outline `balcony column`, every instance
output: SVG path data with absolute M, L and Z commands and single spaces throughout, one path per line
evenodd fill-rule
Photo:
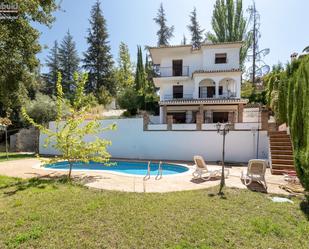
M 242 123 L 243 121 L 243 114 L 244 106 L 242 103 L 238 105 L 238 123 Z
M 167 109 L 166 105 L 162 106 L 160 108 L 160 120 L 161 124 L 166 124 L 167 122 Z
M 204 122 L 204 109 L 202 104 L 200 105 L 199 106 L 199 113 L 203 124 Z
M 186 123 L 191 123 L 192 121 L 192 111 L 188 110 L 190 111 L 186 111 Z
M 215 83 L 215 98 L 219 98 L 219 83 L 217 80 Z

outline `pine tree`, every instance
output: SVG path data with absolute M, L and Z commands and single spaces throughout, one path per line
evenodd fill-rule
M 80 60 L 77 52 L 75 43 L 72 36 L 68 30 L 60 46 L 59 51 L 59 60 L 60 70 L 63 76 L 63 88 L 66 95 L 71 94 L 74 87 L 73 78 L 74 73 L 78 71 L 79 69 L 79 62 Z
M 166 23 L 167 22 L 165 12 L 163 6 L 162 2 L 158 10 L 157 16 L 152 20 L 156 21 L 154 22 L 159 25 L 159 29 L 157 32 L 158 42 L 158 46 L 164 46 L 169 45 L 169 40 L 174 36 L 173 34 L 174 30 L 174 26 L 168 27 Z
M 132 86 L 134 82 L 134 78 L 132 73 L 133 71 L 133 67 L 132 65 L 128 47 L 125 43 L 121 42 L 119 46 L 118 64 L 118 68 L 116 74 L 117 79 L 119 86 L 118 84 L 118 89 L 123 89 Z
M 115 81 L 113 79 L 113 61 L 110 49 L 111 50 L 108 39 L 108 34 L 106 25 L 106 21 L 104 17 L 100 6 L 100 2 L 98 0 L 94 5 L 91 10 L 90 27 L 88 33 L 87 42 L 89 46 L 86 52 L 84 53 L 83 66 L 88 72 L 89 78 L 89 83 L 86 90 L 97 93 L 99 89 L 106 89 L 110 94 L 114 96 L 116 91 Z
M 55 39 L 54 44 L 54 45 L 50 50 L 48 57 L 47 55 L 46 66 L 48 67 L 49 71 L 48 73 L 44 75 L 45 77 L 47 86 L 46 87 L 46 93 L 48 93 L 50 95 L 54 94 L 56 89 L 57 76 L 60 69 L 59 52 L 58 43 Z
M 199 48 L 202 42 L 204 29 L 201 29 L 201 28 L 197 20 L 197 15 L 195 6 L 192 12 L 191 11 L 190 20 L 191 24 L 187 26 L 189 30 L 191 33 L 191 43 L 194 48 Z

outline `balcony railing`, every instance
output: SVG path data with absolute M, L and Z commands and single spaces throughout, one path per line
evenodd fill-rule
M 175 100 L 180 99 L 193 99 L 193 94 L 183 94 L 183 97 L 181 98 L 174 98 L 174 96 L 172 95 L 164 95 L 164 100 L 172 100 L 177 99 Z
M 214 95 L 213 97 L 206 97 L 200 96 L 198 99 L 231 99 L 236 98 L 236 93 L 234 92 L 228 92 L 230 93 L 225 93 L 221 95 L 218 95 L 218 98 Z M 193 99 L 193 94 L 183 94 L 183 97 L 181 98 L 174 97 L 172 94 L 168 94 L 163 96 L 163 100 L 169 100 L 186 99 Z
M 176 77 L 189 76 L 189 66 L 185 66 L 181 67 L 157 67 L 154 69 L 155 73 L 155 77 Z

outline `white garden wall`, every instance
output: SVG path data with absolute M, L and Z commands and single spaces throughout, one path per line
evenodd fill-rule
M 194 155 L 203 155 L 206 161 L 216 161 L 221 159 L 222 151 L 222 136 L 213 131 L 143 131 L 143 121 L 140 117 L 135 119 L 129 119 L 107 120 L 101 121 L 103 126 L 113 123 L 117 123 L 117 130 L 113 131 L 108 131 L 101 134 L 101 137 L 112 141 L 109 151 L 114 158 L 148 159 L 175 160 L 192 160 Z M 226 137 L 226 161 L 245 162 L 256 157 L 256 140 L 257 134 L 253 134 L 251 131 L 231 131 Z M 268 139 L 266 131 L 259 132 L 259 158 L 268 158 Z M 40 135 L 40 154 L 58 154 L 52 147 L 44 148 L 44 135 Z M 53 127 L 53 122 L 49 127 Z M 89 136 L 87 140 L 92 139 Z

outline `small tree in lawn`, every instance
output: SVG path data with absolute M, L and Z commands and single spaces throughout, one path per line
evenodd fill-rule
M 79 162 L 89 163 L 91 161 L 105 163 L 109 161 L 110 155 L 106 149 L 112 143 L 110 141 L 99 138 L 97 135 L 101 133 L 102 131 L 115 129 L 115 124 L 102 128 L 99 121 L 95 119 L 94 120 L 86 121 L 86 117 L 89 106 L 85 105 L 85 98 L 84 89 L 87 78 L 87 74 L 80 75 L 77 73 L 74 74 L 74 81 L 76 85 L 75 93 L 73 98 L 73 102 L 68 114 L 64 117 L 63 108 L 64 100 L 60 73 L 58 73 L 58 79 L 56 85 L 57 95 L 56 104 L 57 114 L 55 123 L 56 129 L 49 129 L 35 122 L 27 113 L 24 107 L 22 109 L 22 115 L 31 124 L 40 129 L 41 132 L 47 135 L 44 146 L 46 147 L 50 145 L 58 151 L 62 156 L 51 158 L 48 163 L 54 163 L 60 161 L 67 161 L 69 164 L 69 172 L 68 177 L 70 180 L 72 170 L 74 163 Z M 85 136 L 91 136 L 92 138 L 90 142 L 85 141 Z

